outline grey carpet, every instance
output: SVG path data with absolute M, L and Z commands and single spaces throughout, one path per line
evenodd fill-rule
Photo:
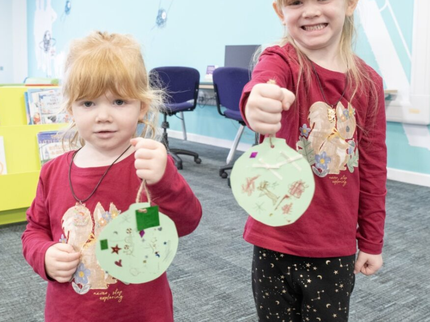
M 195 165 L 190 158 L 184 157 L 184 168 L 181 172 L 191 185 L 203 205 L 203 219 L 194 233 L 181 239 L 178 253 L 168 272 L 174 298 L 175 322 L 226 322 L 235 321 L 252 322 L 257 321 L 251 292 L 250 273 L 252 246 L 243 241 L 242 232 L 247 215 L 237 205 L 225 180 L 218 177 L 218 167 L 224 164 L 228 150 L 171 139 L 171 146 L 191 149 L 201 154 L 202 164 Z M 430 238 L 430 222 L 428 206 L 430 189 L 422 187 L 389 181 L 388 186 L 386 234 L 384 253 L 385 265 L 377 275 L 370 277 L 359 275 L 352 297 L 350 322 L 387 322 L 430 321 L 430 273 L 430 255 L 426 245 Z M 23 223 L 0 227 L 0 321 L 43 321 L 43 312 L 46 283 L 32 271 L 22 257 L 20 237 L 26 225 Z

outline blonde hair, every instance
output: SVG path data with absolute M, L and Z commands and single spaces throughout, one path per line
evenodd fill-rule
M 85 38 L 74 40 L 71 44 L 65 67 L 65 74 L 62 89 L 65 110 L 70 113 L 73 102 L 83 99 L 94 99 L 108 92 L 121 99 L 136 99 L 140 101 L 143 107 L 148 109 L 143 120 L 136 120 L 136 123 L 144 123 L 144 129 L 140 136 L 155 138 L 158 118 L 164 95 L 162 91 L 151 88 L 146 68 L 143 59 L 139 44 L 132 36 L 112 33 L 94 31 Z M 78 132 L 71 134 L 76 126 L 73 121 L 63 136 L 63 142 L 67 137 L 71 146 L 84 145 L 83 141 L 79 136 Z
M 348 68 L 347 78 L 349 88 L 352 89 L 351 101 L 357 93 L 363 94 L 361 90 L 365 88 L 364 84 L 370 84 L 371 95 L 375 98 L 375 102 L 371 112 L 375 114 L 378 106 L 378 100 L 377 89 L 371 75 L 363 68 L 361 68 L 362 62 L 355 54 L 353 48 L 355 43 L 356 31 L 354 21 L 354 15 L 345 16 L 345 21 L 343 27 L 339 44 L 339 55 L 342 61 Z M 302 77 L 304 76 L 305 81 L 310 81 L 312 72 L 311 63 L 305 54 L 299 49 L 294 40 L 288 33 L 288 30 L 285 28 L 283 37 L 279 45 L 283 46 L 289 43 L 294 47 L 297 54 L 298 60 L 297 62 L 300 67 L 298 82 L 296 90 L 296 98 Z M 282 8 L 283 6 L 287 5 L 289 0 L 275 0 L 278 8 Z M 350 0 L 345 0 L 345 2 L 352 1 Z

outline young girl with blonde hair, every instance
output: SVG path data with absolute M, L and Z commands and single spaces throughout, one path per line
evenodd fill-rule
M 385 114 L 383 84 L 381 77 L 353 53 L 354 13 L 358 0 L 275 0 L 273 6 L 286 30 L 286 35 L 281 44 L 266 49 L 260 56 L 249 83 L 245 86 L 241 102 L 241 111 L 249 127 L 264 136 L 276 135 L 307 158 L 313 171 L 315 180 L 315 194 L 311 204 L 301 218 L 291 225 L 280 227 L 269 227 L 249 217 L 243 238 L 254 245 L 252 280 L 255 303 L 260 321 L 348 321 L 350 295 L 354 286 L 356 272 L 371 275 L 381 267 L 385 215 L 386 175 Z M 359 250 L 356 258 L 357 244 Z
M 73 42 L 66 62 L 65 77 L 62 88 L 66 108 L 73 118 L 72 128 L 77 133 L 72 139 L 80 148 L 66 153 L 45 164 L 42 168 L 35 198 L 27 213 L 28 224 L 22 238 L 24 257 L 37 273 L 48 282 L 45 312 L 45 321 L 130 321 L 173 322 L 172 293 L 165 273 L 153 281 L 142 284 L 126 284 L 114 278 L 100 268 L 95 255 L 95 240 L 106 225 L 135 202 L 142 180 L 147 183 L 147 188 L 152 200 L 162 212 L 173 220 L 180 237 L 189 234 L 198 226 L 202 211 L 199 202 L 184 179 L 177 171 L 163 144 L 152 139 L 135 136 L 138 123 L 144 123 L 144 133 L 154 133 L 160 94 L 151 88 L 139 45 L 131 36 L 98 32 L 93 32 L 88 36 Z M 146 193 L 139 196 L 141 202 L 147 202 Z

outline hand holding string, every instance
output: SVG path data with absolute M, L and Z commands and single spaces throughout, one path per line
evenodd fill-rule
M 135 138 L 131 140 L 131 144 L 135 147 L 135 163 L 136 173 L 141 179 L 146 181 L 147 184 L 154 184 L 160 181 L 164 174 L 166 169 L 167 161 L 167 152 L 165 147 L 162 143 L 149 139 L 139 138 Z
M 245 116 L 250 126 L 254 131 L 264 135 L 275 135 L 280 130 L 281 126 L 282 112 L 288 110 L 294 101 L 296 96 L 290 91 L 284 88 L 279 87 L 274 80 L 270 80 L 267 84 L 258 84 L 254 86 L 249 96 L 245 109 Z
M 46 274 L 51 278 L 61 283 L 65 283 L 70 281 L 77 268 L 79 263 L 80 253 L 75 251 L 71 245 L 62 243 L 56 243 L 47 249 L 45 256 L 45 266 Z

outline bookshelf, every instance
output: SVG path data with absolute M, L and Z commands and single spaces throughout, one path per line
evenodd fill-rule
M 0 136 L 3 136 L 7 168 L 8 172 L 6 175 L 0 175 L 0 225 L 26 221 L 26 211 L 34 199 L 41 166 L 40 161 L 37 140 L 37 133 L 41 131 L 57 130 L 65 126 L 65 124 L 57 124 L 27 125 L 27 118 L 24 98 L 24 94 L 29 87 L 23 86 L 0 86 Z

